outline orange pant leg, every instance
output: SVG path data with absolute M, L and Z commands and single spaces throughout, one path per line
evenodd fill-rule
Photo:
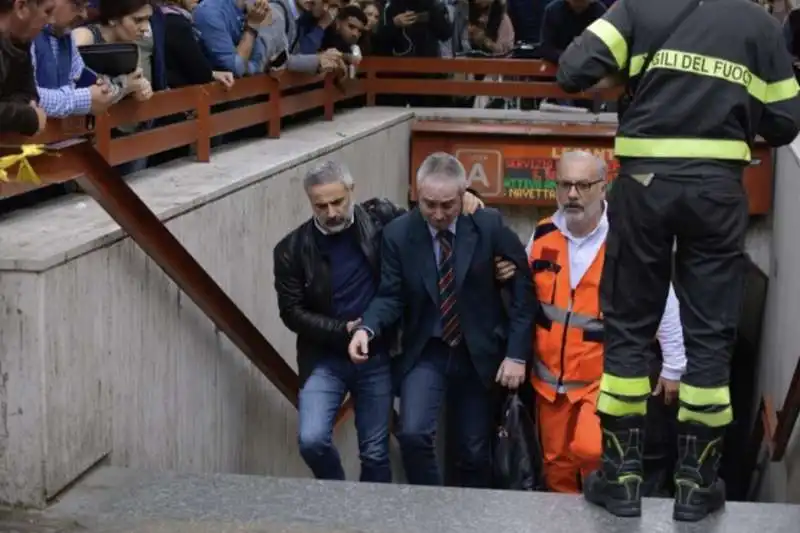
M 580 472 L 580 466 L 570 449 L 572 438 L 573 419 L 577 414 L 577 405 L 573 406 L 564 395 L 558 395 L 553 404 L 538 395 L 536 405 L 538 426 L 542 448 L 543 458 L 543 471 L 546 484 L 549 490 L 554 492 L 579 493 L 578 477 Z
M 599 468 L 602 451 L 602 434 L 600 420 L 596 413 L 597 392 L 580 400 L 575 406 L 577 413 L 573 433 L 573 437 L 570 443 L 570 451 L 579 464 L 582 477 L 585 478 L 590 472 Z

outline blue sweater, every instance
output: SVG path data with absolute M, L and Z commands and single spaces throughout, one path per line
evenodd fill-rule
M 316 231 L 317 241 L 321 253 L 329 265 L 331 277 L 332 313 L 338 319 L 350 321 L 361 317 L 376 293 L 378 282 L 358 241 L 357 226 L 352 226 L 338 234 L 326 235 Z
M 236 49 L 242 37 L 246 18 L 244 10 L 239 8 L 234 0 L 203 0 L 193 11 L 194 26 L 198 33 L 201 44 L 214 70 L 222 70 L 231 72 L 237 77 L 258 73 L 260 65 L 267 53 L 263 39 L 256 39 L 249 61 L 243 60 L 238 54 Z

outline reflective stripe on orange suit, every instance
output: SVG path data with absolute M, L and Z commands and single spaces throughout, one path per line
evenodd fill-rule
M 599 285 L 605 250 L 605 243 L 573 292 L 570 286 L 568 247 L 567 239 L 547 218 L 538 224 L 529 255 L 536 295 L 542 307 L 535 328 L 535 360 L 531 382 L 537 393 L 537 416 L 543 449 L 545 478 L 549 489 L 558 492 L 580 492 L 579 476 L 584 476 L 598 467 L 602 449 L 600 423 L 595 411 L 600 379 L 603 371 L 603 326 L 599 303 Z M 556 392 L 559 382 L 562 386 L 563 393 Z

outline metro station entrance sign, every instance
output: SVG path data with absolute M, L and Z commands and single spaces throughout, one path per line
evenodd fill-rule
M 566 125 L 530 126 L 518 124 L 476 123 L 433 121 L 418 121 L 412 129 L 411 158 L 411 199 L 414 200 L 416 171 L 423 159 L 432 152 L 443 151 L 454 154 L 465 167 L 472 188 L 480 192 L 487 204 L 510 205 L 556 206 L 555 187 L 555 166 L 562 153 L 569 150 L 580 149 L 589 151 L 606 160 L 610 181 L 616 177 L 619 165 L 613 154 L 613 125 Z M 751 214 L 767 214 L 771 208 L 772 188 L 772 157 L 769 147 L 758 145 L 755 151 L 751 165 L 746 171 L 745 183 L 749 197 Z

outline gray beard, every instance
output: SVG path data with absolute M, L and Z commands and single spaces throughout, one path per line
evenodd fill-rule
M 315 215 L 313 218 L 316 228 L 324 235 L 332 235 L 340 233 L 350 227 L 354 221 L 354 204 L 350 205 L 348 216 L 345 221 L 333 227 L 324 225 Z

